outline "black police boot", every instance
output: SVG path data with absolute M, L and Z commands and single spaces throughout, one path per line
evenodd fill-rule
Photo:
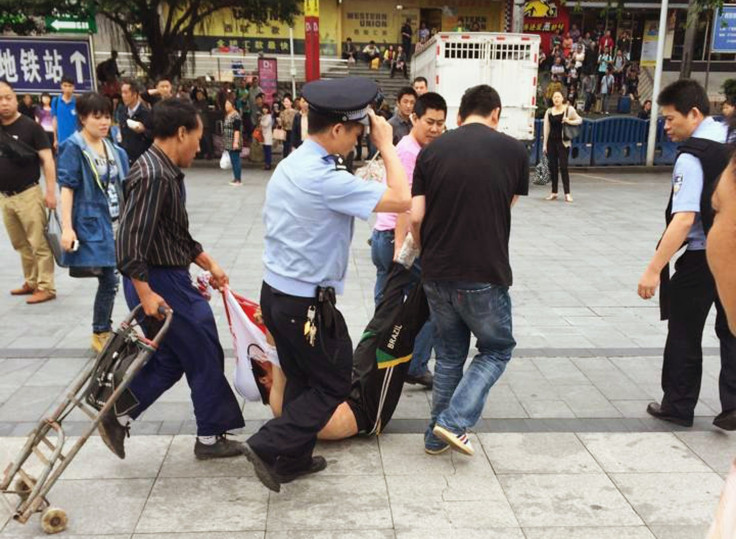
M 244 453 L 249 462 L 253 465 L 256 475 L 263 485 L 270 490 L 276 492 L 280 492 L 280 484 L 276 474 L 271 467 L 264 461 L 260 457 L 247 443 L 244 444 Z
M 218 435 L 214 444 L 208 445 L 203 443 L 197 438 L 194 448 L 194 453 L 197 460 L 205 460 L 236 457 L 244 454 L 244 447 L 242 443 L 227 439 L 225 435 Z
M 327 466 L 326 460 L 321 456 L 313 456 L 310 465 L 304 469 L 288 473 L 277 473 L 277 478 L 280 484 L 288 483 L 302 476 L 313 474 L 324 470 Z

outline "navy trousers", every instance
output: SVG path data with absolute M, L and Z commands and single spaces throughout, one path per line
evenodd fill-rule
M 325 327 L 319 328 L 314 347 L 308 344 L 303 332 L 309 307 L 315 304 L 315 299 L 296 297 L 279 292 L 264 282 L 261 293 L 261 305 L 265 324 L 274 337 L 280 362 L 287 380 L 284 391 L 282 415 L 265 423 L 259 431 L 248 439 L 248 443 L 256 453 L 279 473 L 288 474 L 304 470 L 310 466 L 318 432 L 327 424 L 338 405 L 347 399 L 351 388 L 352 357 L 353 349 L 343 317 L 336 309 L 335 333 L 331 334 Z
M 130 415 L 134 419 L 140 415 L 166 391 L 185 375 L 190 387 L 199 436 L 215 436 L 244 426 L 243 416 L 235 396 L 224 374 L 224 353 L 219 341 L 214 316 L 208 303 L 193 286 L 187 268 L 150 268 L 149 273 L 149 284 L 153 291 L 162 297 L 173 310 L 174 314 L 169 330 L 158 350 L 131 383 L 129 387 L 140 403 Z M 132 309 L 140 302 L 132 282 L 124 278 L 124 292 L 128 306 Z

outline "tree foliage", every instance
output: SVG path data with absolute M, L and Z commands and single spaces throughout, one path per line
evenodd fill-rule
M 41 18 L 48 16 L 69 16 L 85 18 L 91 13 L 97 13 L 110 21 L 123 39 L 136 64 L 142 68 L 151 79 L 162 77 L 178 77 L 191 51 L 195 50 L 195 31 L 206 26 L 208 18 L 217 11 L 229 10 L 234 18 L 260 24 L 275 20 L 291 24 L 300 7 L 300 0 L 65 0 L 0 0 L 0 28 L 9 28 L 21 35 L 41 33 L 44 28 Z

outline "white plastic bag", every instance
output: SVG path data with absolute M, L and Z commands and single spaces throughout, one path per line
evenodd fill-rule
M 220 160 L 220 168 L 223 170 L 229 170 L 232 168 L 232 164 L 229 153 L 227 150 L 225 152 L 224 150 Z
M 407 269 L 411 269 L 416 259 L 419 255 L 420 251 L 415 245 L 412 234 L 408 233 L 405 239 L 396 262 L 402 265 Z
M 374 181 L 380 183 L 386 178 L 386 170 L 382 159 L 378 158 L 378 153 L 371 161 L 362 167 L 358 168 L 355 172 L 356 176 L 365 180 Z
M 251 320 L 241 302 L 247 302 L 249 306 L 256 305 L 243 298 L 239 301 L 235 294 L 228 288 L 224 292 L 225 300 L 225 305 L 235 349 L 236 361 L 234 380 L 235 390 L 248 401 L 261 401 L 262 399 L 253 370 L 253 361 L 263 365 L 267 363 L 280 366 L 275 348 L 267 342 L 265 333 Z

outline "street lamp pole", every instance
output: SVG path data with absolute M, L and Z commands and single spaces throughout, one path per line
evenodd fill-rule
M 666 35 L 666 31 L 668 4 L 668 0 L 662 0 L 658 32 L 655 73 L 653 85 L 652 105 L 647 145 L 646 166 L 653 166 L 654 162 L 654 158 L 659 110 L 657 102 L 657 97 L 660 91 L 664 58 L 664 46 Z

